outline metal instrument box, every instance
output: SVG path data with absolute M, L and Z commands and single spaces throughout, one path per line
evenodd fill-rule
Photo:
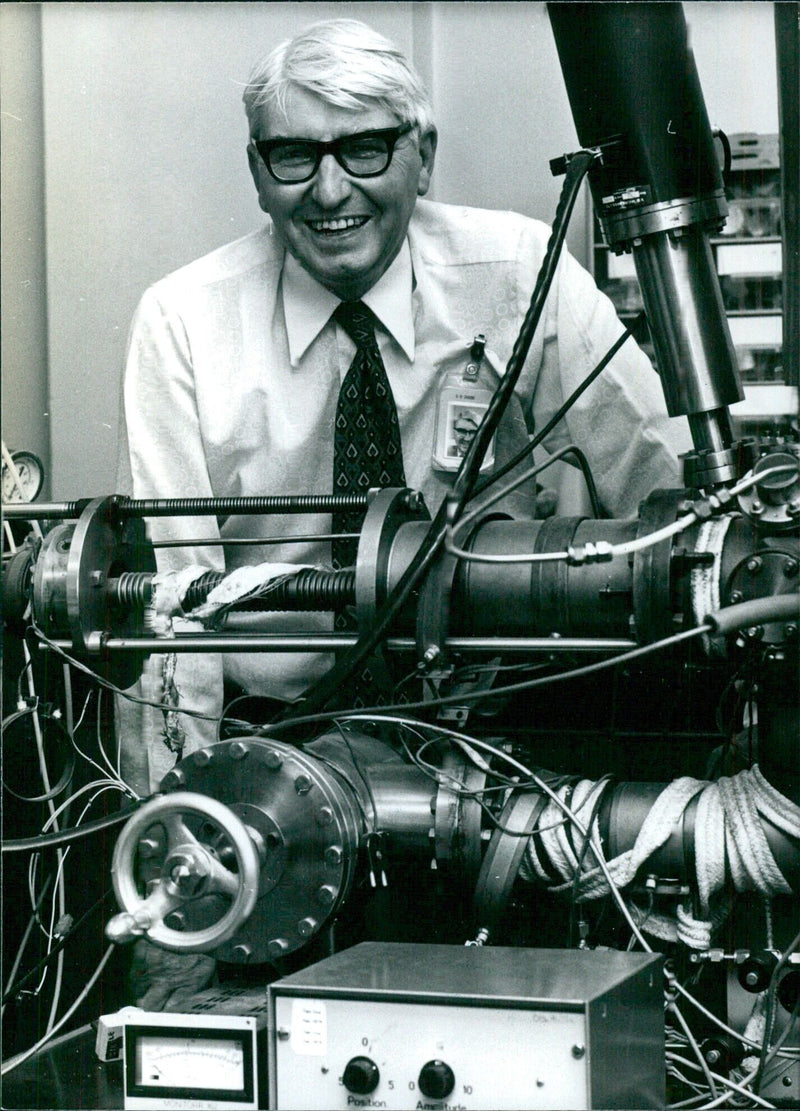
M 612 951 L 544 950 L 366 942 L 269 985 L 269 1066 L 270 1106 L 281 1111 L 348 1108 L 427 1109 L 434 1111 L 499 1111 L 503 1109 L 656 1108 L 665 1106 L 662 958 L 658 955 Z

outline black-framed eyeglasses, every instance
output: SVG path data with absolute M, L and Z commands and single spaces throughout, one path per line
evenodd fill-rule
M 252 141 L 272 177 L 282 184 L 298 184 L 310 180 L 316 173 L 324 156 L 330 153 L 348 174 L 357 178 L 368 178 L 382 175 L 389 167 L 397 141 L 413 129 L 409 123 L 397 127 L 362 132 L 337 138 L 329 142 L 289 138 Z

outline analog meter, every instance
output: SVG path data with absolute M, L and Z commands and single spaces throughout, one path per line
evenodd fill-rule
M 260 1024 L 255 1016 L 220 1014 L 183 1014 L 139 1012 L 127 1019 L 124 1026 L 125 1109 L 160 1111 L 166 1106 L 184 1111 L 213 1108 L 250 1111 L 259 1107 L 259 1048 L 257 1036 Z
M 41 491 L 44 478 L 44 469 L 41 460 L 31 452 L 19 451 L 11 454 L 9 458 L 13 467 L 9 465 L 4 454 L 2 466 L 2 498 L 4 502 L 33 502 Z

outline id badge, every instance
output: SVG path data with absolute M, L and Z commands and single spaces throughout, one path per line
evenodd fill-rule
M 466 366 L 462 372 L 455 372 L 447 376 L 437 398 L 434 447 L 432 459 L 433 467 L 442 471 L 453 472 L 457 471 L 472 442 L 479 426 L 492 400 L 492 391 L 478 384 L 477 380 L 485 347 L 485 338 L 479 334 L 473 341 Z M 493 436 L 487 449 L 480 469 L 481 473 L 490 470 L 494 463 L 495 436 Z

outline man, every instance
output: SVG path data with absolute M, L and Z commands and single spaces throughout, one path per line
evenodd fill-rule
M 254 72 L 243 96 L 251 131 L 247 154 L 260 205 L 269 218 L 264 228 L 174 273 L 145 293 L 134 320 L 125 377 L 120 489 L 137 497 L 235 496 L 332 492 L 341 387 L 359 349 L 337 307 L 365 305 L 391 396 L 385 426 L 397 424 L 400 447 L 393 480 L 422 491 L 433 513 L 453 482 L 454 470 L 434 461 L 442 390 L 463 377 L 475 336 L 485 336 L 476 388 L 491 392 L 505 369 L 544 254 L 549 228 L 514 214 L 447 206 L 423 200 L 431 181 L 438 139 L 428 99 L 417 75 L 393 45 L 360 22 L 337 20 L 315 24 L 276 48 Z M 573 441 L 590 459 L 601 500 L 612 516 L 630 515 L 651 488 L 678 483 L 677 451 L 690 447 L 685 425 L 668 421 L 657 375 L 631 340 L 545 443 L 551 452 Z M 552 415 L 621 333 L 615 313 L 587 273 L 565 254 L 559 267 L 538 332 L 493 448 L 496 467 L 503 464 Z M 213 740 L 222 705 L 222 658 L 181 656 L 167 682 L 160 657 L 149 662 L 144 691 L 155 702 L 169 693 L 210 720 L 184 718 L 166 734 L 157 712 L 122 706 L 120 727 L 126 777 L 144 794 L 153 789 L 179 753 Z M 330 544 L 287 538 L 330 531 L 330 516 L 286 517 L 151 521 L 153 539 L 280 536 L 288 542 L 261 546 L 165 550 L 162 568 L 198 563 L 219 569 L 267 561 L 330 565 Z M 226 655 L 225 676 L 250 693 L 294 698 L 330 666 L 330 657 L 299 654 Z M 329 615 L 281 614 L 275 624 L 283 632 L 328 630 Z

